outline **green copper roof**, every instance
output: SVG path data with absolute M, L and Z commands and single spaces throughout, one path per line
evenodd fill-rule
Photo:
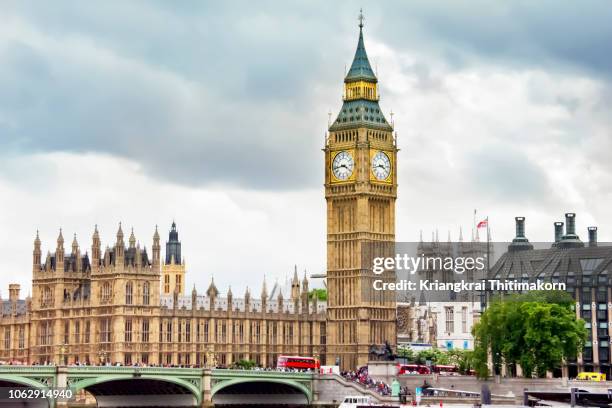
M 328 130 L 333 131 L 352 128 L 365 127 L 388 131 L 392 131 L 392 127 L 386 120 L 379 106 L 377 101 L 372 101 L 364 99 L 357 99 L 359 100 L 344 101 L 342 108 L 339 113 L 337 118 L 332 124 Z
M 364 44 L 362 28 L 362 24 L 360 24 L 360 30 L 358 44 L 354 59 L 345 79 L 345 81 L 360 80 L 371 80 L 376 81 L 376 77 L 372 69 L 368 59 Z

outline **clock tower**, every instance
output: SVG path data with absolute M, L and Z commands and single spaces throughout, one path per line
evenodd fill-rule
M 325 196 L 327 204 L 327 279 L 328 295 L 327 318 L 327 364 L 334 364 L 339 360 L 342 370 L 352 370 L 368 363 L 370 346 L 381 346 L 387 342 L 394 347 L 396 342 L 396 303 L 394 291 L 374 291 L 374 280 L 395 281 L 394 271 L 375 276 L 372 272 L 372 256 L 393 256 L 395 241 L 395 203 L 397 196 L 397 148 L 392 125 L 387 122 L 379 106 L 378 80 L 369 62 L 364 45 L 363 32 L 363 16 L 360 15 L 358 46 L 352 64 L 344 80 L 344 92 L 342 108 L 334 122 L 330 125 L 325 146 Z

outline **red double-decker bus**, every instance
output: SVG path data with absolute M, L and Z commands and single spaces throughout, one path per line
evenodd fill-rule
M 398 364 L 398 375 L 414 374 L 423 375 L 431 374 L 430 370 L 427 366 L 418 364 Z
M 286 356 L 282 355 L 278 357 L 277 364 L 277 368 L 303 369 L 309 369 L 314 370 L 320 368 L 320 361 L 312 357 L 296 356 Z

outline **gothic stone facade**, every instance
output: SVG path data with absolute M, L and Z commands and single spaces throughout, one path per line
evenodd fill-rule
M 43 261 L 41 257 L 41 242 L 37 235 L 34 245 L 32 297 L 19 301 L 19 285 L 11 285 L 9 300 L 1 301 L 0 333 L 1 337 L 0 361 L 67 364 L 80 363 L 98 364 L 102 363 L 190 365 L 213 365 L 228 366 L 241 359 L 251 359 L 263 366 L 275 366 L 278 354 L 325 356 L 325 303 L 308 299 L 308 282 L 305 277 L 301 283 L 294 273 L 290 297 L 284 299 L 281 291 L 272 299 L 268 297 L 265 282 L 259 299 L 252 298 L 248 290 L 242 298 L 235 298 L 230 290 L 222 297 L 212 281 L 205 295 L 198 294 L 195 289 L 186 297 L 177 289 L 170 295 L 163 295 L 160 287 L 161 275 L 160 236 L 155 229 L 151 255 L 137 244 L 133 231 L 126 246 L 120 225 L 115 244 L 102 252 L 97 226 L 92 237 L 91 255 L 82 253 L 75 236 L 71 252 L 65 253 L 61 230 L 54 253 L 48 253 Z M 177 262 L 172 255 L 169 262 Z
M 395 237 L 395 203 L 397 196 L 396 159 L 398 151 L 392 125 L 385 118 L 379 105 L 378 80 L 369 63 L 364 44 L 362 23 L 360 23 L 358 44 L 352 65 L 344 79 L 344 101 L 336 120 L 330 125 L 325 144 L 325 196 L 327 204 L 327 265 L 328 305 L 328 364 L 340 363 L 341 369 L 350 369 L 367 364 L 371 345 L 379 346 L 387 342 L 394 346 L 396 342 L 396 303 L 393 291 L 373 291 L 372 256 L 390 256 L 393 252 Z M 396 281 L 394 273 L 387 272 L 375 278 L 390 282 Z

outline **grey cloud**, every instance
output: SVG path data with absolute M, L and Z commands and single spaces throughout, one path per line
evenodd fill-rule
M 387 41 L 399 48 L 431 49 L 437 51 L 451 66 L 457 64 L 459 69 L 468 62 L 467 55 L 493 60 L 509 66 L 538 67 L 555 70 L 579 70 L 611 79 L 612 71 L 612 55 L 607 51 L 612 40 L 612 8 L 609 2 L 602 0 L 575 2 L 561 2 L 553 0 L 538 1 L 492 2 L 481 0 L 464 2 L 430 1 L 423 0 L 408 3 L 399 1 L 392 5 L 385 3 L 384 8 L 393 12 L 385 12 L 384 18 L 387 23 L 381 26 Z
M 466 172 L 470 185 L 477 186 L 479 191 L 487 196 L 496 198 L 496 202 L 511 202 L 515 205 L 531 203 L 538 203 L 542 205 L 550 200 L 552 192 L 546 173 L 523 152 L 510 145 L 496 145 L 490 144 L 467 154 L 466 160 L 467 166 Z
M 18 2 L 8 2 L 0 14 L 3 21 L 20 21 L 71 56 L 65 59 L 56 49 L 38 49 L 29 39 L 6 41 L 0 51 L 0 149 L 12 152 L 50 151 L 101 152 L 137 160 L 148 173 L 176 183 L 199 185 L 221 183 L 265 189 L 285 189 L 311 187 L 321 184 L 320 150 L 327 110 L 340 107 L 341 66 L 350 63 L 356 40 L 356 20 L 346 16 L 355 16 L 360 5 L 353 3 L 203 2 L 107 2 L 91 4 L 80 2 Z M 611 58 L 600 46 L 610 39 L 610 28 L 604 22 L 609 8 L 603 3 L 577 14 L 571 5 L 529 2 L 506 5 L 481 1 L 463 5 L 425 1 L 407 5 L 401 2 L 364 4 L 366 12 L 366 43 L 372 39 L 389 44 L 398 50 L 425 49 L 440 53 L 449 64 L 459 68 L 474 62 L 474 58 L 499 59 L 502 64 L 537 64 L 551 60 L 563 62 L 553 68 L 580 67 L 605 74 Z M 421 89 L 438 90 L 444 85 L 425 66 L 415 65 L 408 74 L 416 77 Z M 75 41 L 91 53 L 104 53 L 103 63 L 94 63 L 78 49 L 67 50 Z

